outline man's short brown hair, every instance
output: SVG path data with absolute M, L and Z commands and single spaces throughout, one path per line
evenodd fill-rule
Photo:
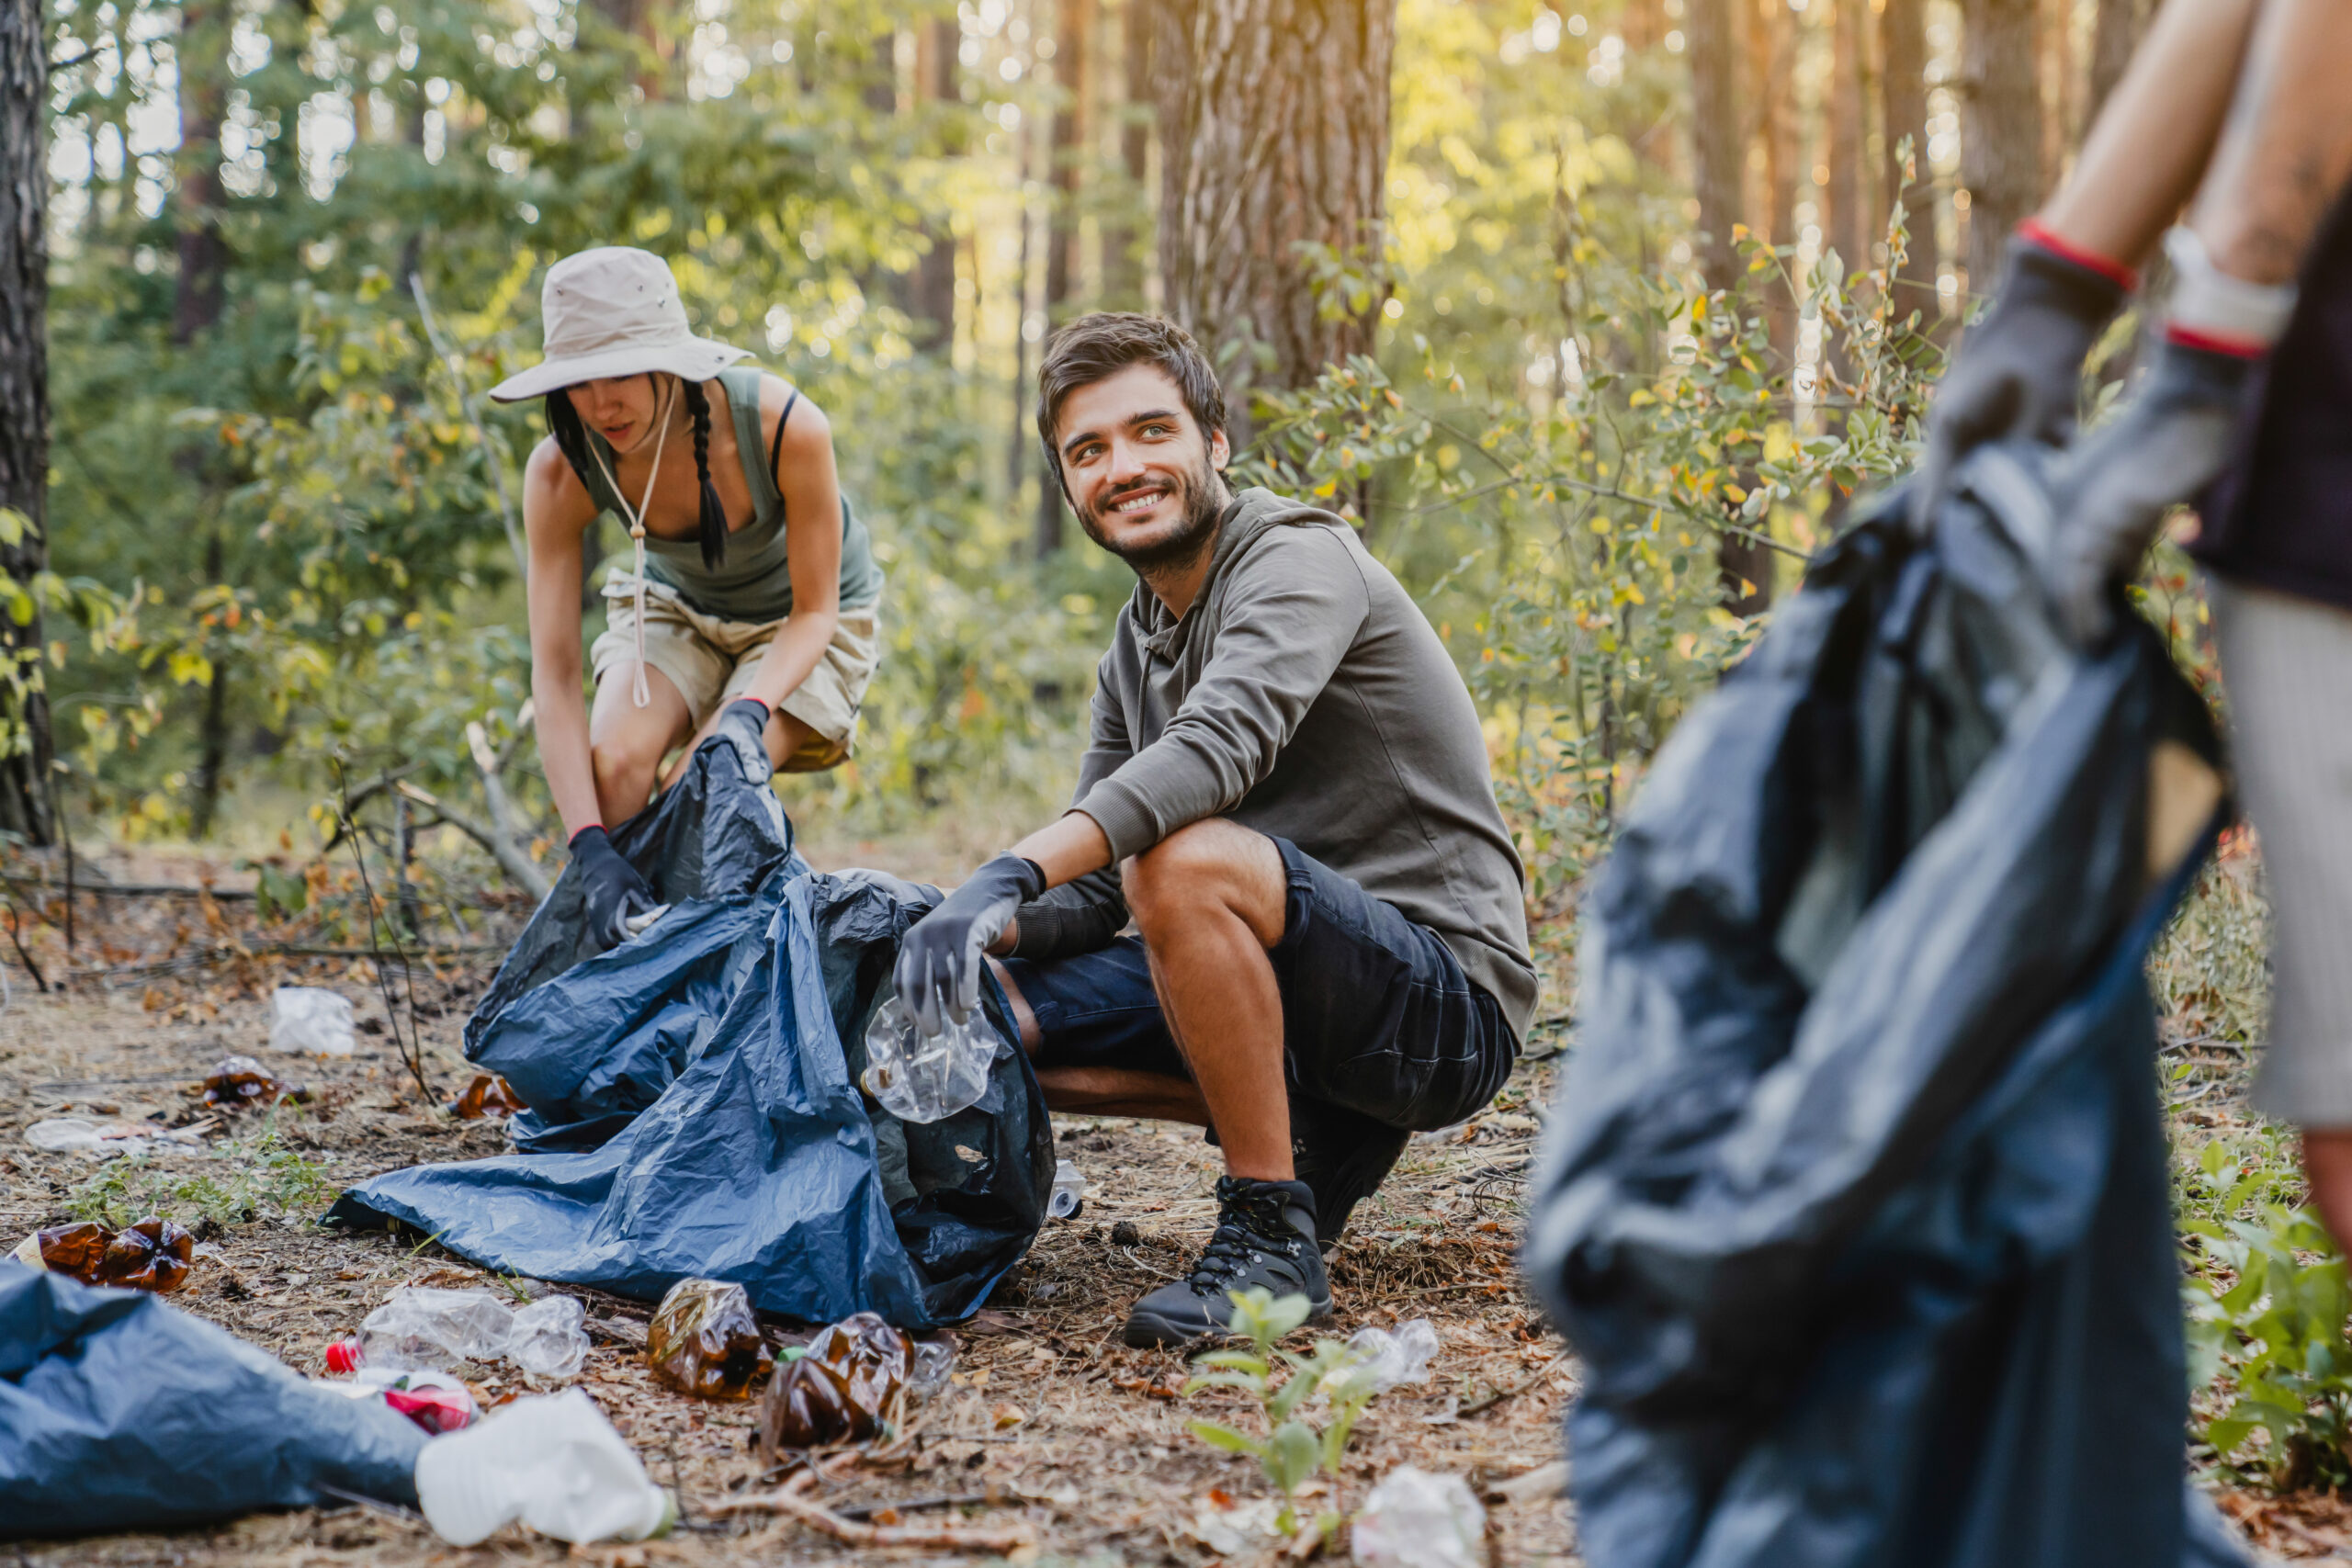
M 1055 434 L 1059 409 L 1071 391 L 1104 379 L 1134 364 L 1153 364 L 1176 382 L 1186 408 L 1200 426 L 1204 439 L 1226 427 L 1226 396 L 1211 365 L 1192 336 L 1177 324 L 1142 312 L 1104 312 L 1088 313 L 1058 330 L 1049 341 L 1039 370 L 1038 430 L 1049 465 L 1057 479 L 1062 470 Z

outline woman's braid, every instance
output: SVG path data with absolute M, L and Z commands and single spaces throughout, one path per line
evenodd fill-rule
M 693 423 L 695 454 L 699 483 L 699 543 L 705 568 L 714 570 L 725 561 L 729 528 L 724 507 L 712 482 L 708 461 L 708 448 L 711 422 L 709 402 L 699 382 L 684 382 L 684 400 Z

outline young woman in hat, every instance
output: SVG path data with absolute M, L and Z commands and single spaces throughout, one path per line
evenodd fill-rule
M 607 946 L 624 940 L 628 917 L 654 907 L 651 890 L 609 844 L 605 830 L 646 806 L 665 756 L 721 730 L 788 773 L 831 768 L 848 757 L 877 650 L 876 611 L 881 582 L 866 532 L 840 492 L 829 426 L 822 412 L 780 378 L 738 364 L 746 352 L 692 334 L 668 265 L 643 250 L 607 246 L 566 257 L 550 267 L 543 288 L 544 361 L 492 390 L 503 402 L 543 396 L 550 432 L 526 463 L 524 510 L 529 556 L 526 577 L 536 720 L 546 778 L 585 872 L 589 929 Z M 616 513 L 633 536 L 632 565 L 613 570 L 605 585 L 608 627 L 589 650 L 596 687 L 593 711 L 582 702 L 580 593 L 587 529 L 603 512 Z

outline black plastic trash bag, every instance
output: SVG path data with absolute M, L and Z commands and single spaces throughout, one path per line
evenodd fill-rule
M 353 1495 L 414 1506 L 413 1464 L 426 1434 L 379 1399 L 355 1400 L 315 1387 L 264 1352 L 144 1292 L 95 1288 L 12 1261 L 0 1261 L 0 1540 L 70 1536 L 174 1527 L 226 1518 L 258 1509 L 340 1504 Z
M 1001 1046 L 979 1103 L 932 1124 L 903 1123 L 861 1096 L 865 1026 L 886 991 L 900 935 L 937 900 L 937 891 L 874 874 L 810 874 L 797 856 L 766 780 L 750 781 L 724 739 L 705 742 L 680 782 L 614 840 L 673 908 L 622 947 L 575 962 L 576 941 L 561 920 L 569 873 L 528 927 L 466 1031 L 469 1058 L 505 1077 L 530 1110 L 515 1117 L 516 1155 L 390 1172 L 345 1192 L 326 1219 L 357 1226 L 403 1221 L 485 1267 L 655 1300 L 682 1277 L 741 1282 L 759 1310 L 826 1323 L 868 1309 L 916 1330 L 968 1316 L 1028 1247 L 1044 1220 L 1055 1158 L 1044 1099 L 991 981 L 986 1020 Z
M 1577 1040 L 1530 1208 L 1529 1273 L 1587 1369 L 1569 1427 L 1581 1541 L 1593 1568 L 2062 1568 L 2229 1560 L 2215 1521 L 2184 1509 L 2186 1399 L 2177 1261 L 2143 959 L 2222 818 L 2219 749 L 2204 708 L 2136 617 L 2106 653 L 2082 658 L 2061 642 L 2010 539 L 2037 539 L 2051 524 L 2035 458 L 1995 451 L 1972 463 L 1928 548 L 1915 548 L 1892 494 L 1824 552 L 1754 649 L 1663 747 L 1587 906 Z

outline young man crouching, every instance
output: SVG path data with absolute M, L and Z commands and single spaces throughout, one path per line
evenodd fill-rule
M 1492 1100 L 1510 1072 L 1538 991 L 1525 932 L 1522 869 L 1496 806 L 1478 718 L 1465 686 L 1419 607 L 1338 515 L 1255 489 L 1229 491 L 1224 395 L 1207 361 L 1182 329 L 1143 314 L 1088 315 L 1056 334 L 1040 370 L 1039 433 L 1081 525 L 1140 579 L 1101 662 L 1079 785 L 1069 812 L 984 865 L 907 934 L 897 987 L 927 1027 L 978 1006 L 981 955 L 999 953 L 1049 1104 L 1058 1110 L 1168 1118 L 1213 1127 L 1225 1158 L 1216 1232 L 1189 1278 L 1150 1292 L 1131 1311 L 1125 1336 L 1130 1346 L 1174 1345 L 1225 1330 L 1235 1289 L 1306 1293 L 1319 1318 L 1331 1309 L 1320 1252 L 1394 1165 L 1410 1133 L 1457 1122 Z

